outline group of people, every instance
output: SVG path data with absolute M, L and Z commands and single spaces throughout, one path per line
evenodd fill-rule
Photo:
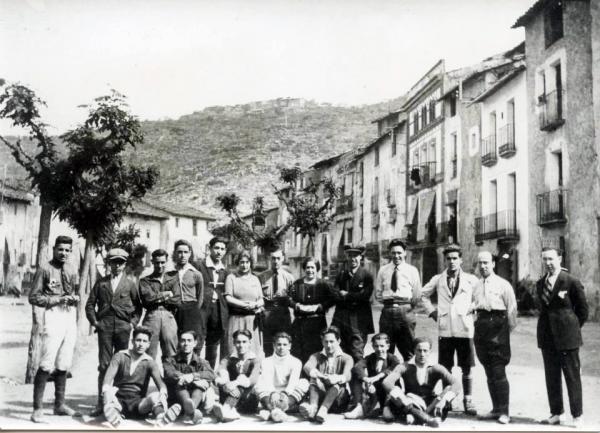
M 517 303 L 510 283 L 494 273 L 494 255 L 484 250 L 478 254 L 479 278 L 462 270 L 462 251 L 459 245 L 449 245 L 444 251 L 446 269 L 423 286 L 417 269 L 406 262 L 406 246 L 401 239 L 389 242 L 390 263 L 381 267 L 375 279 L 362 264 L 364 247 L 346 246 L 347 265 L 331 283 L 318 277 L 321 263 L 312 256 L 302 260 L 303 277 L 296 279 L 283 266 L 286 257 L 278 247 L 270 253 L 271 269 L 255 276 L 251 253 L 244 250 L 235 257 L 236 271 L 229 274 L 222 260 L 227 252 L 227 240 L 215 236 L 209 243 L 209 253 L 204 260 L 195 261 L 191 244 L 183 239 L 176 242 L 172 256 L 175 268 L 167 272 L 168 252 L 159 248 L 152 253 L 153 272 L 136 283 L 123 274 L 128 253 L 119 248 L 107 251 L 108 273 L 95 284 L 86 302 L 86 316 L 99 337 L 98 403 L 92 415 L 103 416 L 115 427 L 124 418 L 153 418 L 161 426 L 180 420 L 197 425 L 208 413 L 223 422 L 239 419 L 241 413 L 258 413 L 260 419 L 281 422 L 297 411 L 304 418 L 323 424 L 329 413 L 342 413 L 349 419 L 382 417 L 387 422 L 399 421 L 436 427 L 444 420 L 461 388 L 451 372 L 455 363 L 461 370 L 463 406 L 465 414 L 509 424 L 509 382 L 505 371 L 511 357 L 510 334 L 517 324 Z M 582 345 L 580 328 L 587 319 L 588 309 L 582 284 L 561 268 L 560 250 L 545 248 L 541 255 L 547 272 L 537 283 L 540 311 L 537 334 L 543 357 L 550 410 L 546 424 L 560 424 L 563 411 L 561 371 L 565 377 L 574 424 L 582 423 L 582 395 L 578 349 Z M 71 365 L 76 336 L 77 275 L 67 265 L 72 239 L 61 235 L 56 239 L 51 262 L 39 266 L 29 302 L 46 310 L 41 361 L 34 382 L 33 422 L 43 422 L 43 392 L 51 374 L 55 383 L 55 414 L 73 416 L 81 415 L 65 404 L 66 374 Z M 472 398 L 475 354 L 484 368 L 492 405 L 491 411 L 479 415 Z M 421 306 L 438 325 L 438 363 L 431 361 L 432 340 L 416 336 L 415 307 Z M 368 335 L 375 333 L 370 298 L 383 304 L 378 331 L 370 340 L 373 352 L 365 354 Z M 329 326 L 325 314 L 335 306 L 333 317 Z M 156 362 L 160 345 L 163 374 Z M 148 393 L 151 378 L 158 391 Z M 437 296 L 437 307 L 430 299 Z

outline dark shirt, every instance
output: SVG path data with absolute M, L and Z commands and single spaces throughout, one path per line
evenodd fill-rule
M 385 390 L 389 393 L 397 384 L 400 378 L 404 380 L 404 385 L 403 389 L 405 394 L 412 393 L 421 397 L 427 402 L 436 397 L 435 387 L 440 380 L 443 384 L 443 388 L 456 385 L 456 379 L 450 374 L 446 368 L 438 364 L 429 365 L 425 367 L 427 371 L 424 383 L 420 385 L 417 378 L 417 368 L 415 364 L 409 363 L 398 365 L 393 372 L 388 375 L 383 384 Z
M 175 308 L 181 304 L 181 290 L 180 292 L 177 270 L 164 273 L 162 281 L 158 275 L 152 274 L 141 279 L 139 283 L 139 293 L 142 304 L 146 309 L 151 310 L 155 309 L 160 306 L 164 306 L 170 309 Z M 173 297 L 167 299 L 166 292 L 173 292 Z
M 135 395 L 141 397 L 145 397 L 147 393 L 150 378 L 152 378 L 158 388 L 166 390 L 165 385 L 161 378 L 159 369 L 156 363 L 146 354 L 143 355 L 132 374 L 130 371 L 132 357 L 128 350 L 124 350 L 116 353 L 111 360 L 104 379 L 103 386 L 114 386 L 118 388 L 118 394 Z
M 325 281 L 320 279 L 316 280 L 315 284 L 308 284 L 303 281 L 303 279 L 298 279 L 291 287 L 288 294 L 290 302 L 290 307 L 294 308 L 294 313 L 296 317 L 309 316 L 316 314 L 325 314 L 326 311 L 334 305 L 334 301 L 329 284 Z M 296 308 L 297 304 L 308 305 L 318 305 L 319 307 L 316 311 L 312 313 L 300 311 Z
M 361 380 L 365 377 L 372 377 L 378 374 L 383 373 L 387 376 L 401 363 L 395 355 L 388 353 L 386 357 L 383 361 L 381 372 L 376 372 L 377 362 L 380 359 L 376 353 L 371 353 L 371 354 L 357 362 L 353 369 L 353 373 L 356 378 Z
M 236 355 L 232 355 L 220 361 L 219 370 L 225 370 L 227 373 L 230 381 L 236 380 L 241 373 L 248 378 L 251 386 L 255 385 L 260 375 L 260 359 L 256 357 L 249 358 L 242 361 Z
M 213 382 L 215 378 L 215 374 L 207 361 L 199 357 L 196 353 L 192 353 L 191 361 L 188 364 L 187 359 L 187 355 L 182 352 L 178 352 L 175 356 L 167 359 L 164 364 L 164 379 L 167 385 L 172 386 L 176 385 L 181 376 L 187 374 L 193 374 L 195 380 L 206 380 L 209 384 Z
M 49 262 L 42 264 L 36 272 L 33 283 L 33 286 L 29 295 L 29 302 L 33 305 L 45 308 L 49 308 L 55 304 L 54 300 L 63 295 L 77 294 L 79 285 L 79 278 L 77 272 L 68 265 L 64 265 L 54 260 L 49 261 Z
M 95 326 L 106 317 L 115 317 L 123 321 L 131 323 L 135 326 L 138 322 L 141 315 L 141 305 L 138 294 L 137 286 L 135 282 L 129 279 L 126 275 L 122 275 L 117 288 L 113 293 L 111 285 L 111 276 L 107 275 L 96 282 L 90 293 L 85 307 L 86 315 L 90 323 Z

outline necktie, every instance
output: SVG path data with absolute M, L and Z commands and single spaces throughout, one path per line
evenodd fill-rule
M 64 294 L 70 294 L 70 288 L 67 277 L 63 266 L 61 269 L 61 283 L 62 289 Z
M 391 286 L 391 290 L 392 292 L 396 292 L 398 289 L 398 284 L 397 279 L 398 269 L 396 266 L 392 275 Z
M 542 299 L 546 305 L 549 305 L 553 287 L 549 279 L 550 275 L 549 274 L 545 280 L 545 282 L 544 287 L 542 293 Z
M 276 270 L 273 275 L 272 290 L 271 296 L 274 297 L 277 295 L 278 291 L 278 273 Z

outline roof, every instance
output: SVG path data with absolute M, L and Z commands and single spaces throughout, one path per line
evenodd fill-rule
M 309 167 L 309 169 L 318 169 L 328 167 L 333 165 L 344 155 L 350 152 L 343 152 L 345 153 L 338 154 L 334 156 L 321 160 Z
M 0 196 L 5 200 L 9 199 L 13 201 L 18 201 L 27 203 L 31 203 L 34 199 L 34 195 L 28 190 L 24 189 L 5 181 L 5 182 L 0 181 Z
M 396 109 L 398 110 L 391 110 L 387 113 L 383 115 L 382 115 L 375 119 L 370 122 L 372 123 L 376 123 L 384 119 L 393 114 L 398 114 L 402 112 L 404 110 L 400 109 Z M 405 94 L 398 98 L 399 102 L 399 106 L 401 107 L 405 105 L 407 99 L 407 95 Z
M 481 102 L 498 91 L 501 88 L 511 80 L 526 69 L 524 62 L 520 62 L 513 70 L 509 72 L 504 75 L 499 79 L 490 87 L 483 92 L 472 100 L 470 104 Z
M 157 201 L 153 200 L 150 205 L 167 212 L 172 215 L 213 221 L 217 221 L 215 217 L 202 211 L 198 209 L 177 203 L 164 203 Z
M 538 13 L 542 11 L 549 2 L 549 0 L 538 0 L 521 16 L 519 17 L 513 25 L 512 28 L 516 28 L 520 27 L 525 26 L 529 23 L 531 19 L 535 17 Z
M 171 215 L 167 212 L 153 206 L 140 200 L 135 200 L 131 203 L 129 212 L 127 213 L 143 216 L 149 217 L 157 219 L 169 219 Z

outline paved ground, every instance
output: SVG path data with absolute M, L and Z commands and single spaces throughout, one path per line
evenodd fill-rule
M 43 429 L 63 427 L 71 429 L 86 429 L 105 428 L 101 421 L 85 417 L 81 420 L 73 420 L 48 415 L 49 425 L 35 425 L 28 420 L 31 412 L 32 386 L 23 384 L 31 322 L 31 309 L 25 300 L 4 297 L 0 297 L 0 429 Z M 559 430 L 540 425 L 535 421 L 548 415 L 541 354 L 535 345 L 535 318 L 522 317 L 512 337 L 513 358 L 508 368 L 508 374 L 511 386 L 511 413 L 513 422 L 508 426 L 466 418 L 458 412 L 453 412 L 443 425 L 444 430 L 466 431 L 489 430 Z M 353 430 L 427 430 L 426 427 L 409 427 L 398 424 L 386 424 L 380 421 L 346 421 L 339 415 L 333 415 L 324 425 L 320 426 L 297 420 L 278 425 L 264 422 L 254 417 L 246 417 L 230 424 L 218 424 L 208 417 L 201 426 L 192 427 L 176 423 L 173 428 L 213 430 L 298 430 L 321 429 L 346 431 Z M 584 411 L 587 425 L 585 430 L 600 431 L 600 412 L 597 408 L 600 402 L 600 328 L 597 323 L 588 323 L 584 328 L 584 346 L 581 352 L 583 371 Z M 97 356 L 97 348 L 94 336 L 79 342 L 77 361 L 67 388 L 69 404 L 87 414 L 95 403 Z M 483 369 L 479 365 L 475 368 L 474 400 L 480 411 L 487 411 L 491 408 Z M 435 335 L 432 320 L 419 316 L 418 323 L 418 335 Z M 147 429 L 152 427 L 150 423 L 125 421 L 122 426 L 128 429 Z M 53 398 L 53 385 L 49 384 L 46 390 L 46 411 L 51 413 L 51 402 Z M 375 319 L 377 324 L 379 314 L 376 310 Z M 567 425 L 561 429 L 572 430 Z M 458 375 L 459 371 L 455 369 L 454 374 Z

